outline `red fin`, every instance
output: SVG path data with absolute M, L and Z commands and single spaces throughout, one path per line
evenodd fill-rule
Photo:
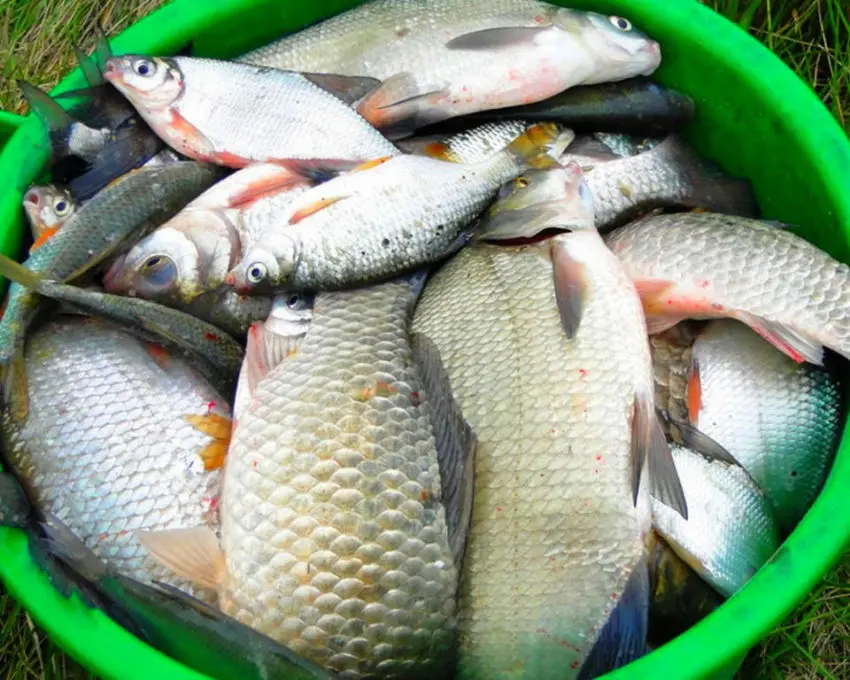
M 52 228 L 45 228 L 44 230 L 34 242 L 31 247 L 29 251 L 31 253 L 35 252 L 39 248 L 45 244 L 49 239 L 57 233 L 59 227 L 54 227 Z
M 457 158 L 448 145 L 442 142 L 433 142 L 426 145 L 422 149 L 422 153 L 427 156 L 433 158 L 450 162 L 456 162 Z
M 228 202 L 228 208 L 244 208 L 261 199 L 287 191 L 296 185 L 304 183 L 303 178 L 286 173 L 275 177 L 266 177 L 244 187 L 230 196 Z
M 198 160 L 216 163 L 232 167 L 242 167 L 248 164 L 247 160 L 225 153 L 221 154 L 215 151 L 208 139 L 192 124 L 183 117 L 178 110 L 171 108 L 171 119 L 167 127 L 167 134 L 166 139 L 172 138 L 175 143 L 175 148 L 190 157 Z M 231 157 L 237 160 L 240 164 L 232 165 L 223 159 Z M 223 158 L 218 158 L 219 154 Z
M 822 344 L 787 325 L 777 322 L 773 322 L 753 314 L 745 313 L 740 313 L 736 316 L 768 342 L 788 356 L 797 363 L 809 362 L 819 366 L 823 366 L 824 348 Z
M 348 197 L 346 196 L 333 196 L 320 199 L 299 209 L 293 213 L 289 220 L 289 224 L 296 224 L 308 217 Z
M 227 151 L 216 151 L 208 157 L 210 161 L 223 166 L 235 168 L 242 168 L 248 166 L 251 162 L 250 160 Z
M 185 416 L 185 420 L 201 432 L 213 438 L 212 442 L 205 447 L 199 454 L 203 461 L 206 470 L 220 469 L 223 465 L 229 445 L 232 428 L 232 423 L 230 419 L 215 413 L 210 412 L 203 415 L 193 415 Z
M 391 139 L 405 136 L 417 128 L 445 119 L 449 114 L 441 114 L 428 110 L 438 105 L 447 95 L 446 90 L 436 90 L 424 93 L 418 92 L 413 77 L 408 73 L 398 73 L 385 80 L 379 87 L 363 98 L 357 108 L 358 112 L 371 124 L 382 131 Z
M 701 395 L 701 382 L 699 364 L 696 358 L 692 358 L 689 374 L 687 389 L 688 419 L 690 424 L 694 426 L 698 425 L 699 414 L 702 408 Z
M 166 369 L 170 366 L 171 358 L 170 352 L 164 346 L 152 342 L 146 343 L 146 351 L 161 369 Z
M 388 161 L 394 157 L 392 156 L 384 156 L 363 163 L 353 168 L 350 172 L 357 172 L 367 170 L 373 168 L 382 164 Z

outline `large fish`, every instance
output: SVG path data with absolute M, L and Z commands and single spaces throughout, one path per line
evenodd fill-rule
M 322 290 L 366 283 L 410 271 L 444 257 L 464 243 L 463 231 L 493 198 L 501 185 L 527 168 L 556 165 L 554 158 L 572 138 L 572 132 L 563 133 L 555 124 L 537 124 L 487 160 L 474 164 L 452 163 L 415 155 L 402 155 L 337 177 L 310 189 L 295 199 L 266 232 L 246 252 L 224 281 L 241 293 L 260 294 L 276 290 Z
M 741 464 L 762 488 L 784 531 L 790 531 L 802 517 L 816 497 L 824 481 L 840 439 L 844 412 L 841 384 L 837 373 L 807 364 L 797 365 L 738 321 L 713 321 L 699 336 L 693 346 L 684 403 L 691 424 L 724 446 Z
M 689 505 L 689 516 L 686 520 L 662 503 L 652 498 L 653 526 L 679 556 L 722 595 L 728 598 L 742 587 L 771 556 L 780 545 L 779 526 L 761 489 L 742 467 L 711 459 L 682 447 L 674 446 L 672 452 L 679 478 Z
M 606 242 L 622 263 L 640 291 L 650 333 L 660 332 L 687 318 L 695 319 L 729 317 L 742 321 L 796 361 L 822 364 L 824 346 L 850 358 L 850 268 L 808 242 L 774 223 L 711 213 L 679 213 L 644 218 L 606 236 Z
M 301 74 L 231 62 L 187 57 L 157 58 L 126 54 L 106 61 L 105 77 L 127 97 L 154 131 L 174 149 L 191 158 L 238 168 L 257 162 L 297 159 L 338 159 L 364 161 L 400 153 L 397 148 L 342 101 Z
M 653 73 L 661 61 L 661 47 L 624 18 L 568 9 L 535 0 L 464 0 L 436 0 L 374 0 L 241 57 L 244 62 L 280 68 L 378 78 L 384 83 L 360 102 L 358 110 L 373 124 L 392 137 L 402 136 L 416 128 L 470 112 L 538 102 L 575 85 L 614 81 Z
M 5 457 L 33 495 L 38 510 L 58 516 L 92 550 L 124 574 L 143 581 L 158 579 L 189 588 L 187 581 L 178 580 L 145 552 L 133 532 L 142 529 L 175 529 L 204 525 L 217 530 L 221 467 L 230 436 L 230 406 L 186 361 L 155 344 L 144 342 L 111 325 L 87 317 L 60 317 L 28 336 L 25 357 L 29 389 L 29 412 L 20 420 L 13 402 L 3 408 L 2 423 Z
M 316 296 L 310 325 L 295 354 L 274 367 L 269 360 L 282 337 L 268 332 L 249 335 L 248 359 L 260 375 L 247 407 L 242 408 L 228 455 L 223 499 L 221 553 L 209 532 L 148 535 L 144 543 L 167 563 L 185 568 L 193 556 L 205 551 L 209 557 L 189 572 L 218 587 L 223 611 L 316 662 L 341 672 L 343 676 L 444 677 L 451 666 L 456 592 L 471 503 L 471 480 L 475 438 L 455 407 L 436 352 L 426 340 L 411 335 L 409 326 L 420 277 Z

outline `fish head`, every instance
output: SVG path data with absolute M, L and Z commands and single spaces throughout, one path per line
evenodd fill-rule
M 33 186 L 28 189 L 24 197 L 23 204 L 26 214 L 33 228 L 34 236 L 38 237 L 48 229 L 56 229 L 69 219 L 75 213 L 76 205 L 69 193 L 64 189 L 48 185 L 43 186 Z
M 150 112 L 165 109 L 172 105 L 183 91 L 184 81 L 181 71 L 174 60 L 162 58 L 153 58 L 140 55 L 125 55 L 111 58 L 105 64 L 104 77 L 122 93 L 141 112 Z
M 533 237 L 548 229 L 564 231 L 595 230 L 595 209 L 593 195 L 585 180 L 580 166 L 573 161 L 566 165 L 547 169 L 531 169 L 501 187 L 498 197 L 483 218 L 477 234 L 479 238 L 486 240 L 497 240 Z
M 247 250 L 242 259 L 226 276 L 224 283 L 234 288 L 237 293 L 244 295 L 260 295 L 272 293 L 277 288 L 285 284 L 290 274 L 294 271 L 296 255 L 295 241 L 287 237 L 278 237 L 273 244 L 269 243 L 256 245 Z
M 297 350 L 302 340 L 309 330 L 313 317 L 314 294 L 294 292 L 275 296 L 271 310 L 264 324 L 267 331 L 280 338 L 282 342 L 272 343 L 283 356 L 272 358 L 273 363 L 278 363 L 293 352 Z
M 595 66 L 593 75 L 583 81 L 584 85 L 621 80 L 642 75 L 649 76 L 661 65 L 661 49 L 660 44 L 636 28 L 626 17 L 610 16 L 589 12 L 584 15 L 585 29 L 581 35 L 581 41 L 585 49 L 592 57 Z
M 109 293 L 129 295 L 162 301 L 174 300 L 187 302 L 203 291 L 199 251 L 185 233 L 169 227 L 164 227 L 154 232 L 134 246 L 128 253 L 115 259 L 103 278 L 104 290 Z

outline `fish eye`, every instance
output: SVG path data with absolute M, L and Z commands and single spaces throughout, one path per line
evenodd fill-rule
M 614 27 L 624 32 L 628 32 L 632 30 L 633 26 L 631 22 L 627 19 L 623 17 L 616 16 L 612 16 L 608 19 Z
M 141 59 L 135 59 L 132 64 L 133 71 L 139 76 L 146 77 L 154 74 L 156 70 L 156 65 L 152 60 L 140 58 Z
M 515 179 L 515 186 L 520 189 L 524 188 L 528 186 L 530 182 L 529 178 L 525 176 L 520 176 Z
M 145 270 L 151 270 L 157 268 L 163 261 L 163 257 L 156 255 L 151 257 L 145 261 L 142 267 Z
M 140 274 L 144 277 L 143 281 L 151 290 L 160 290 L 170 288 L 174 283 L 177 276 L 177 269 L 175 263 L 168 257 L 156 255 L 148 258 L 142 266 Z
M 301 300 L 301 296 L 297 294 L 293 294 L 288 298 L 286 303 L 288 307 L 292 309 L 296 309 L 300 306 Z
M 65 199 L 61 198 L 57 198 L 54 202 L 53 208 L 56 215 L 60 217 L 64 216 L 70 212 L 70 204 Z
M 262 263 L 257 262 L 252 264 L 247 271 L 246 277 L 248 282 L 255 285 L 261 283 L 268 276 L 268 268 Z

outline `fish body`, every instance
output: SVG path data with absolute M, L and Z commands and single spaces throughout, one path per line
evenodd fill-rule
M 23 206 L 31 228 L 32 236 L 38 245 L 57 232 L 64 223 L 68 221 L 78 208 L 78 204 L 72 197 L 69 191 L 63 187 L 52 185 L 35 185 L 28 188 L 24 196 Z
M 414 329 L 430 338 L 441 352 L 457 403 L 478 437 L 474 503 L 459 602 L 459 678 L 577 678 L 625 590 L 635 602 L 632 620 L 639 621 L 612 646 L 621 645 L 620 663 L 643 652 L 648 592 L 645 582 L 645 542 L 650 520 L 647 496 L 641 489 L 634 501 L 633 414 L 639 397 L 651 400 L 650 357 L 638 299 L 628 280 L 595 232 L 586 230 L 533 245 L 503 247 L 479 243 L 466 248 L 438 270 L 427 285 L 416 311 Z M 580 324 L 572 340 L 565 334 L 554 284 L 553 248 L 566 248 L 574 260 L 583 262 L 586 288 Z
M 274 227 L 266 231 L 254 247 L 247 250 L 238 265 L 229 273 L 226 282 L 242 293 L 262 294 L 272 290 L 319 290 L 360 284 L 414 269 L 439 259 L 460 245 L 462 232 L 493 198 L 501 184 L 533 165 L 555 165 L 550 152 L 564 143 L 557 125 L 535 125 L 502 150 L 479 164 L 459 164 L 416 155 L 398 156 L 363 170 L 349 172 L 308 190 L 289 205 Z
M 784 531 L 790 531 L 802 517 L 816 497 L 825 479 L 840 439 L 843 409 L 840 381 L 836 373 L 808 364 L 796 364 L 742 324 L 729 320 L 712 321 L 694 342 L 689 373 L 691 424 L 724 446 L 741 464 L 761 487 Z
M 658 44 L 633 27 L 627 19 L 568 9 L 533 0 L 472 0 L 404 1 L 380 0 L 360 6 L 241 57 L 240 61 L 279 68 L 375 77 L 385 82 L 360 102 L 358 108 L 371 123 L 393 136 L 401 136 L 418 127 L 462 114 L 541 101 L 575 85 L 611 81 L 652 74 L 662 61 Z
M 672 451 L 677 470 L 689 504 L 689 516 L 687 521 L 659 502 L 652 500 L 653 526 L 678 555 L 722 595 L 728 598 L 741 588 L 772 555 L 780 544 L 779 526 L 762 491 L 743 468 L 720 461 L 708 459 L 685 448 L 674 446 Z
M 728 177 L 719 168 L 703 160 L 677 136 L 672 136 L 647 151 L 621 159 L 593 163 L 584 158 L 576 158 L 582 166 L 587 183 L 595 198 L 597 229 L 609 229 L 657 208 L 701 208 L 719 213 L 756 216 L 757 209 L 749 182 Z M 569 148 L 561 159 L 561 164 L 573 160 Z
M 340 673 L 340 677 L 431 677 L 444 671 L 451 661 L 456 591 L 468 517 L 467 478 L 471 474 L 474 439 L 450 407 L 452 395 L 435 387 L 409 328 L 415 294 L 409 281 L 399 280 L 378 286 L 315 296 L 310 325 L 296 352 L 275 366 L 253 363 L 260 375 L 247 406 L 241 409 L 229 452 L 222 501 L 222 579 L 219 592 L 222 610 L 308 658 Z M 277 340 L 267 333 L 260 349 L 249 336 L 249 358 Z
M 147 230 L 174 214 L 199 193 L 213 184 L 220 174 L 220 169 L 192 162 L 184 162 L 140 170 L 125 177 L 89 201 L 64 224 L 61 230 L 35 251 L 23 264 L 25 268 L 51 279 L 63 281 L 75 278 L 91 270 L 111 254 L 123 248 L 129 238 L 141 236 Z M 22 344 L 25 331 L 37 307 L 37 296 L 31 291 L 14 282 L 9 288 L 7 308 L 0 322 L 0 363 L 8 363 Z
M 796 235 L 773 224 L 740 217 L 708 213 L 679 213 L 644 218 L 606 235 L 606 241 L 636 284 L 642 298 L 650 333 L 660 332 L 686 318 L 695 319 L 729 317 L 744 322 L 796 361 L 823 362 L 823 346 L 850 358 L 850 268 Z
M 187 363 L 158 346 L 146 343 L 111 325 L 84 317 L 59 317 L 29 336 L 25 352 L 29 389 L 29 413 L 23 421 L 17 419 L 13 409 L 3 408 L 3 434 L 6 459 L 31 491 L 39 510 L 58 516 L 94 552 L 124 574 L 145 582 L 156 579 L 188 588 L 186 581 L 177 580 L 147 555 L 133 534 L 135 530 L 179 528 L 201 524 L 217 529 L 217 508 L 221 471 L 205 468 L 206 462 L 225 453 L 229 434 L 230 405 Z
M 366 160 L 400 153 L 394 146 L 345 103 L 300 74 L 232 62 L 187 57 L 159 58 L 127 55 L 107 60 L 105 77 L 129 99 L 154 131 L 173 148 L 187 157 L 236 168 L 259 162 L 309 158 Z

